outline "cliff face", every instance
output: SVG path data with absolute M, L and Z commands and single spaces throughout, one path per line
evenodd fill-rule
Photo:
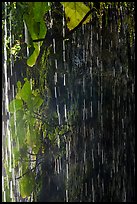
M 127 44 L 128 32 L 125 21 L 126 14 L 123 13 L 121 18 L 123 19 L 120 32 L 118 32 L 118 24 L 117 17 L 114 10 L 114 16 L 110 15 L 107 26 L 103 23 L 101 29 L 98 22 L 93 26 L 88 24 L 79 29 L 71 36 L 69 40 L 65 42 L 65 50 L 63 50 L 62 41 L 55 40 L 55 46 L 58 57 L 53 60 L 49 57 L 50 64 L 48 76 L 49 82 L 48 87 L 51 91 L 51 103 L 56 111 L 58 105 L 60 115 L 61 125 L 65 123 L 70 124 L 72 131 L 66 141 L 66 155 L 61 157 L 62 169 L 58 175 L 48 173 L 45 184 L 43 180 L 43 188 L 40 200 L 53 201 L 63 201 L 68 199 L 70 202 L 75 201 L 81 201 L 110 202 L 114 201 L 118 202 L 127 200 L 130 201 L 135 199 L 135 193 L 133 174 L 134 176 L 134 144 L 134 123 L 132 119 L 134 116 L 134 76 L 133 72 L 134 66 L 134 43 L 131 45 Z M 65 111 L 65 106 L 68 114 L 66 120 Z M 57 82 L 55 83 L 54 78 L 57 74 Z M 62 188 L 58 188 L 58 184 L 61 184 Z M 48 194 L 44 196 L 46 189 Z M 55 86 L 57 94 L 55 97 Z M 129 56 L 129 46 L 131 51 Z M 66 174 L 61 174 L 62 170 Z M 56 193 L 60 197 L 56 198 Z

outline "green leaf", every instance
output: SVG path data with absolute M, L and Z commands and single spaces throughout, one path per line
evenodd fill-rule
M 18 163 L 20 157 L 20 153 L 17 147 L 17 145 L 14 147 L 13 148 L 14 159 L 15 165 Z
M 21 94 L 22 99 L 26 102 L 29 100 L 32 94 L 30 82 L 27 80 L 26 80 L 25 84 L 23 86 L 20 94 Z
M 36 142 L 33 146 L 32 148 L 32 152 L 35 154 L 37 154 L 40 149 L 41 145 L 40 137 L 39 139 L 36 134 Z
M 42 99 L 38 96 L 34 96 L 34 95 L 28 100 L 27 104 L 28 108 L 30 111 L 31 112 L 35 111 L 42 105 L 43 101 L 43 99 Z
M 22 100 L 18 99 L 14 99 L 10 102 L 9 107 L 9 112 L 12 113 L 13 113 L 23 108 L 23 104 Z
M 19 80 L 17 83 L 17 87 L 18 91 L 20 91 L 22 86 L 21 82 Z
M 37 48 L 35 45 L 35 49 L 31 56 L 28 58 L 27 63 L 28 66 L 33 67 L 35 64 L 40 51 L 40 49 L 37 45 Z
M 22 85 L 20 81 L 18 81 L 17 84 L 17 90 L 16 99 L 21 99 L 21 94 L 20 96 Z
M 32 147 L 37 144 L 37 140 L 36 137 L 37 139 L 37 134 L 35 129 L 33 128 L 35 127 L 32 127 L 28 126 L 27 131 L 26 138 L 26 142 L 28 145 L 28 146 Z
M 27 162 L 22 162 L 22 173 L 24 173 L 28 171 L 28 169 L 29 161 L 25 161 Z
M 18 138 L 20 146 L 21 144 L 22 146 L 25 140 L 26 128 L 26 126 L 24 118 L 24 111 L 22 110 L 17 111 L 14 115 L 13 114 L 10 118 L 10 128 L 13 140 L 14 138 L 16 142 L 17 141 L 17 137 Z M 15 128 L 16 126 L 16 130 Z
M 17 124 L 18 121 L 23 120 L 24 114 L 23 110 L 18 110 L 18 111 L 14 113 L 16 114 L 13 114 L 10 118 L 10 122 L 9 120 L 10 124 L 10 129 L 12 136 L 12 138 L 17 139 L 17 131 L 15 129 L 15 125 L 16 127 L 15 121 Z
M 31 111 L 29 110 L 26 111 L 24 116 L 25 122 L 26 120 L 28 125 L 29 124 L 32 128 L 35 124 L 36 120 L 36 118 L 34 118 L 34 114 L 32 112 L 33 108 Z
M 52 143 L 55 139 L 56 137 L 56 134 L 53 133 L 49 133 L 48 136 L 48 137 Z
M 13 115 L 10 117 L 10 123 L 11 127 L 15 126 L 15 120 L 14 116 L 15 116 L 16 117 L 16 121 L 18 121 L 23 120 L 24 116 L 24 112 L 21 108 L 21 110 L 19 110 L 14 114 L 16 115 Z
M 39 33 L 38 38 L 44 38 L 46 34 L 47 30 L 46 26 L 44 21 L 43 20 L 40 24 L 40 29 Z M 42 46 L 42 43 L 41 44 Z
M 90 10 L 89 7 L 88 7 L 82 2 L 61 2 L 62 6 L 63 4 L 65 8 L 65 13 L 67 21 L 67 25 L 70 30 L 74 29 L 81 21 L 88 12 Z M 84 24 L 90 21 L 91 17 L 91 15 L 82 23 Z
M 43 99 L 42 99 L 38 96 L 34 97 L 34 98 L 32 102 L 32 105 L 36 111 L 42 104 L 43 102 Z
M 32 39 L 32 40 L 42 38 L 44 38 L 46 34 L 47 30 L 44 20 L 44 16 L 46 12 L 50 9 L 50 6 L 48 6 L 48 2 L 33 2 L 33 4 L 28 4 L 29 9 L 29 13 L 25 13 L 24 15 L 24 19 L 26 23 L 28 30 Z M 29 57 L 27 61 L 27 65 L 31 67 L 35 65 L 36 61 L 40 51 L 40 46 L 41 46 L 43 42 L 39 43 L 33 43 L 34 51 L 30 57 Z
M 33 12 L 34 14 L 34 18 L 36 22 L 44 21 L 43 20 L 44 14 L 47 13 L 47 12 L 50 8 L 50 6 L 48 6 L 48 2 L 34 2 Z
M 32 90 L 32 94 L 35 96 L 39 95 L 40 91 L 39 89 L 34 89 L 36 90 Z
M 26 130 L 26 126 L 24 121 L 22 120 L 17 122 L 17 125 L 16 130 L 17 128 L 16 133 L 16 138 L 18 138 L 20 147 L 22 147 L 23 146 L 25 142 Z
M 28 147 L 26 143 L 24 143 L 20 149 L 19 152 L 20 150 L 20 154 L 21 158 L 25 159 L 26 161 L 28 158 L 28 152 L 27 154 Z M 27 167 L 28 167 L 28 166 L 27 165 Z
M 26 136 L 26 140 L 27 146 L 28 144 L 31 148 L 33 145 L 33 140 L 31 132 L 29 128 L 29 127 L 28 125 Z M 33 137 L 35 136 L 34 134 Z
M 34 31 L 36 31 L 37 24 L 38 25 L 36 21 L 34 20 L 34 16 L 32 12 L 30 14 L 26 14 L 26 12 L 24 15 L 24 19 L 26 23 L 27 27 L 32 39 L 37 39 L 38 35 L 38 33 Z
M 5 192 L 6 196 L 6 202 L 12 202 L 12 199 L 10 197 L 10 188 L 8 187 L 5 189 L 4 189 L 6 193 Z
M 29 173 L 23 176 L 20 180 L 20 190 L 21 196 L 22 198 L 26 198 L 26 197 L 30 196 L 30 195 L 32 192 L 34 188 L 35 184 L 35 174 L 33 172 L 29 172 Z

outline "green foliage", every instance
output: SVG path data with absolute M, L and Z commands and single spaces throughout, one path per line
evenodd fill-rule
M 50 6 L 48 6 L 48 2 L 27 2 L 27 10 L 24 14 L 24 19 L 26 23 L 28 30 L 32 39 L 32 40 L 37 39 L 44 38 L 46 34 L 47 30 L 44 20 L 44 16 L 46 12 L 47 13 L 50 8 Z M 42 44 L 41 42 L 39 46 L 39 43 L 33 42 L 34 51 L 27 61 L 28 66 L 32 67 L 36 62 L 36 60 L 38 56 L 40 51 L 40 47 Z
M 28 102 L 30 97 L 32 96 L 31 85 L 29 81 L 27 79 L 26 81 L 22 88 L 20 92 L 20 97 L 21 97 L 23 101 L 27 103 Z
M 23 108 L 23 104 L 22 100 L 18 99 L 15 99 L 11 101 L 9 108 L 10 113 L 13 113 Z
M 17 93 L 15 99 L 12 100 L 9 105 L 9 110 L 11 114 L 10 121 L 10 131 L 13 145 L 12 146 L 12 168 L 14 168 L 18 173 L 18 169 L 20 165 L 22 170 L 22 175 L 19 181 L 21 196 L 24 198 L 30 196 L 31 192 L 34 190 L 35 184 L 35 173 L 28 169 L 30 165 L 30 161 L 28 152 L 31 147 L 33 154 L 37 154 L 41 146 L 40 133 L 41 121 L 35 118 L 34 113 L 38 111 L 43 102 L 41 98 L 38 90 L 35 90 L 31 88 L 31 84 L 29 80 L 28 79 L 24 79 L 25 83 L 22 85 L 20 81 L 17 82 Z M 8 163 L 5 159 L 4 166 L 5 170 L 9 180 L 13 179 L 12 178 L 12 174 L 9 170 L 9 160 L 8 158 Z M 10 196 L 9 190 L 8 189 L 9 181 L 7 181 L 6 183 L 5 189 L 7 194 L 6 195 L 6 201 L 11 201 Z M 33 166 L 35 167 L 36 163 L 34 161 Z M 8 145 L 8 141 L 6 140 L 7 145 Z
M 46 13 L 49 11 L 50 7 L 48 4 L 50 2 L 34 2 L 33 13 L 34 11 L 35 16 L 34 17 L 36 22 L 38 22 L 43 21 L 43 17 L 45 14 Z
M 45 56 L 41 56 L 43 64 L 40 68 L 40 76 L 39 80 L 40 82 L 39 89 L 33 89 L 32 85 L 28 79 L 25 79 L 25 83 L 22 85 L 20 81 L 17 82 L 17 91 L 16 98 L 11 102 L 9 106 L 9 110 L 11 114 L 10 121 L 10 127 L 11 137 L 15 145 L 13 145 L 12 150 L 14 157 L 14 162 L 12 162 L 12 168 L 18 167 L 18 162 L 22 167 L 22 172 L 24 173 L 28 171 L 29 162 L 28 149 L 30 148 L 32 149 L 32 153 L 37 154 L 41 147 L 40 132 L 41 128 L 44 135 L 44 139 L 47 137 L 51 142 L 51 144 L 55 144 L 58 135 L 60 140 L 61 145 L 62 136 L 71 130 L 71 128 L 75 122 L 79 120 L 79 113 L 77 109 L 77 105 L 72 106 L 71 110 L 67 114 L 69 129 L 67 125 L 64 125 L 61 127 L 58 126 L 58 121 L 57 114 L 53 115 L 48 115 L 46 120 L 41 117 L 37 119 L 34 113 L 44 112 L 46 108 L 43 106 L 43 100 L 40 96 L 40 94 L 44 96 L 45 92 L 45 66 L 44 62 L 45 58 L 50 53 L 46 50 Z M 29 33 L 31 40 L 35 39 L 44 38 L 46 34 L 47 30 L 46 25 L 44 21 L 44 16 L 50 8 L 50 6 L 48 6 L 48 2 L 11 2 L 11 7 L 12 15 L 16 11 L 16 15 L 13 15 L 13 31 L 16 40 L 10 51 L 16 58 L 21 48 L 21 41 L 20 37 L 23 29 L 23 18 L 26 23 Z M 64 5 L 68 29 L 70 30 L 74 29 L 80 22 L 90 9 L 89 10 L 90 6 L 86 6 L 83 2 L 61 2 L 62 5 Z M 120 13 L 120 5 L 124 9 L 131 10 L 131 16 L 127 15 L 126 14 L 125 21 L 129 27 L 129 31 L 132 36 L 131 40 L 133 40 L 134 28 L 134 23 L 133 14 L 134 8 L 130 7 L 130 3 L 124 2 L 117 3 L 111 2 L 99 2 L 100 8 L 96 13 L 101 25 L 103 13 L 108 11 L 109 6 L 117 7 Z M 18 181 L 20 182 L 21 196 L 24 198 L 29 196 L 34 189 L 35 185 L 35 173 L 30 171 L 26 174 Z M 40 43 L 32 43 L 34 50 L 32 54 L 28 59 L 27 64 L 32 67 L 35 63 L 39 54 L 42 43 Z M 5 160 L 6 173 L 11 180 L 11 173 L 8 166 L 9 158 L 7 163 Z M 7 191 L 6 192 L 7 201 L 11 201 L 9 190 L 6 185 Z M 88 23 L 92 16 L 89 16 L 84 23 Z M 120 33 L 121 22 L 121 18 L 118 23 L 119 29 Z M 7 39 L 7 48 L 9 45 L 9 39 Z M 94 5 L 92 1 L 88 5 L 92 4 L 91 8 Z M 107 24 L 107 16 L 106 18 L 106 26 Z M 17 16 L 20 16 L 18 21 Z M 38 110 L 42 107 L 41 111 Z M 74 174 L 76 171 L 74 168 Z
M 9 109 L 11 113 L 12 113 L 18 110 L 22 109 L 22 106 L 26 107 L 27 109 L 28 110 L 32 112 L 39 109 L 40 105 L 41 106 L 43 102 L 44 101 L 40 98 L 38 90 L 31 90 L 31 84 L 26 78 L 25 81 L 26 81 L 22 88 L 21 89 L 21 85 L 19 81 L 17 84 L 18 90 L 17 96 L 16 94 L 16 99 L 13 100 L 10 104 L 10 105 Z M 17 110 L 16 108 L 17 106 Z M 32 115 L 31 116 L 32 118 Z
M 34 52 L 32 54 L 28 59 L 27 61 L 27 65 L 31 67 L 35 65 L 37 58 L 40 52 L 40 47 L 39 49 L 38 43 L 33 43 L 34 48 Z
M 81 21 L 88 12 L 91 9 L 82 2 L 61 2 L 62 5 L 64 5 L 66 18 L 67 20 L 67 25 L 70 30 L 74 29 Z M 90 21 L 91 17 L 91 15 L 84 21 L 83 25 L 84 24 Z
M 31 172 L 28 172 L 30 173 L 24 175 L 20 180 L 20 191 L 22 198 L 24 198 L 29 197 L 33 190 L 35 186 L 35 173 Z
M 43 102 L 38 91 L 39 90 L 33 90 L 31 87 L 31 83 L 27 80 L 29 79 L 24 79 L 25 82 L 23 86 L 22 86 L 21 82 L 17 81 L 17 93 L 15 99 L 12 100 L 9 105 L 9 110 L 11 114 L 10 121 L 10 130 L 13 141 L 16 145 L 13 145 L 12 150 L 14 156 L 13 158 L 14 160 L 12 164 L 12 168 L 18 168 L 18 164 L 22 165 L 22 169 L 23 175 L 27 170 L 28 172 L 29 161 L 28 152 L 29 148 L 31 148 L 33 153 L 37 154 L 41 146 L 40 135 L 39 130 L 41 125 L 41 121 L 36 119 L 34 115 L 34 111 L 37 112 L 42 104 Z M 34 174 L 31 174 L 32 172 L 28 175 L 24 176 L 20 179 L 20 183 L 21 193 L 22 197 L 26 197 L 30 195 L 34 187 Z M 10 171 L 9 173 L 7 168 L 6 167 L 6 172 L 9 177 Z M 7 167 L 7 164 L 4 166 Z
M 23 145 L 26 140 L 27 142 L 27 144 L 33 147 L 33 145 L 37 143 L 37 139 L 36 135 L 37 133 L 34 128 L 35 127 L 37 123 L 37 119 L 34 116 L 34 111 L 36 112 L 40 107 L 42 105 L 43 101 L 40 97 L 38 92 L 34 91 L 31 90 L 31 86 L 30 82 L 26 79 L 25 78 L 25 82 L 22 88 L 21 87 L 21 83 L 19 82 L 17 83 L 18 91 L 16 97 L 13 101 L 11 101 L 9 106 L 9 110 L 12 115 L 11 114 L 10 122 L 11 130 L 13 138 L 17 141 L 17 137 L 20 145 Z M 15 128 L 15 120 L 16 122 L 16 131 Z M 32 138 L 31 140 L 29 139 Z M 32 141 L 34 142 L 29 142 Z
M 10 50 L 12 55 L 14 55 L 15 59 L 15 61 L 17 57 L 19 52 L 21 49 L 20 41 L 18 40 L 16 40 L 15 44 L 12 46 Z
M 27 25 L 28 30 L 30 34 L 32 40 L 40 39 L 45 37 L 47 30 L 46 25 L 44 21 L 44 15 L 49 11 L 50 7 L 48 4 L 50 2 L 29 2 L 25 4 L 27 5 L 27 7 L 24 14 L 24 19 Z M 67 21 L 67 25 L 70 30 L 76 27 L 90 9 L 84 3 L 80 2 L 64 2 L 60 3 L 63 4 L 65 8 L 65 11 L 66 19 L 70 19 L 68 20 Z M 27 65 L 31 67 L 35 65 L 37 58 L 40 52 L 40 45 L 41 47 L 42 43 L 33 42 L 34 51 L 33 51 L 32 55 L 28 58 L 27 63 Z M 90 15 L 85 21 L 83 24 L 84 24 L 90 21 L 91 17 Z
M 19 159 L 20 161 L 20 155 L 21 157 L 20 152 L 21 151 L 19 151 L 17 146 L 13 148 L 14 160 L 15 164 L 16 165 L 12 167 L 15 168 L 18 164 Z
M 10 197 L 10 189 L 6 187 L 5 190 L 6 197 L 5 195 L 6 199 L 6 202 L 12 202 L 12 199 Z M 4 202 L 4 199 L 3 201 L 4 197 L 4 193 L 3 192 L 2 198 L 2 202 Z
M 35 111 L 36 110 L 42 105 L 43 101 L 39 96 L 31 96 L 33 97 L 29 98 L 28 103 L 28 107 L 31 111 Z

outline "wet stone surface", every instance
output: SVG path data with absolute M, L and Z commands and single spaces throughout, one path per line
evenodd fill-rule
M 44 118 L 48 116 L 50 128 L 61 127 L 66 124 L 70 129 L 60 136 L 60 145 L 52 145 L 48 137 L 44 141 L 45 146 L 44 153 L 40 152 L 37 156 L 37 163 L 43 160 L 42 164 L 36 168 L 36 181 L 37 185 L 41 180 L 41 186 L 33 197 L 36 202 L 118 202 L 127 202 L 135 201 L 135 151 L 134 108 L 135 104 L 134 89 L 135 82 L 134 75 L 135 62 L 134 49 L 134 41 L 130 47 L 128 36 L 128 30 L 124 21 L 122 25 L 121 32 L 118 32 L 118 26 L 117 15 L 111 16 L 111 12 L 107 27 L 103 21 L 102 29 L 97 21 L 93 26 L 90 24 L 85 25 L 78 29 L 68 40 L 64 42 L 55 38 L 51 48 L 51 54 L 48 59 L 47 65 L 47 84 L 49 97 L 45 94 L 45 107 L 48 102 L 48 110 L 42 113 Z M 12 84 L 15 85 L 18 80 L 22 80 L 26 74 L 22 72 L 25 69 L 19 64 L 15 64 L 12 76 L 8 75 L 11 80 L 9 91 L 9 98 L 12 99 Z M 39 79 L 36 73 L 36 88 L 39 84 Z M 53 12 L 52 14 L 54 25 L 56 24 Z M 19 198 L 21 201 L 28 202 L 25 199 Z M 56 112 L 57 118 L 53 119 Z M 126 14 L 123 13 L 122 20 Z M 63 42 L 65 45 L 65 50 L 63 47 Z M 17 71 L 20 66 L 20 72 Z
M 58 65 L 56 70 L 58 78 L 56 85 L 56 94 L 53 86 L 51 87 L 52 91 L 52 99 L 56 110 L 58 104 L 62 125 L 65 121 L 65 116 L 64 105 L 68 111 L 73 109 L 76 120 L 72 121 L 73 125 L 73 131 L 70 135 L 66 145 L 71 146 L 65 151 L 68 151 L 67 159 L 63 158 L 66 165 L 64 168 L 68 169 L 68 179 L 62 180 L 62 185 L 67 183 L 68 197 L 69 202 L 75 201 L 116 202 L 134 200 L 134 162 L 134 124 L 132 116 L 134 116 L 134 94 L 132 91 L 131 86 L 134 80 L 130 70 L 129 60 L 127 55 L 128 49 L 126 45 L 127 39 L 125 35 L 117 32 L 117 24 L 112 21 L 106 29 L 105 25 L 101 30 L 98 25 L 91 27 L 88 25 L 84 27 L 85 31 L 82 35 L 82 29 L 79 29 L 67 43 L 66 41 L 65 63 L 62 58 L 56 60 Z M 63 197 L 58 199 L 53 196 L 55 192 L 60 195 L 57 189 L 58 182 L 52 183 L 52 175 L 48 190 L 51 194 L 53 187 L 49 187 L 50 185 L 56 187 L 53 194 L 49 197 L 40 198 L 47 201 L 56 200 L 65 201 L 65 197 L 63 187 L 61 190 Z M 56 42 L 56 51 L 62 52 L 60 42 Z M 66 83 L 64 86 L 64 72 L 65 74 Z M 55 175 L 56 179 L 63 174 Z M 126 28 L 123 24 L 123 33 Z M 132 65 L 134 60 L 132 55 Z M 42 192 L 41 197 L 45 196 Z M 130 130 L 132 132 L 129 138 Z M 129 113 L 129 108 L 131 112 Z

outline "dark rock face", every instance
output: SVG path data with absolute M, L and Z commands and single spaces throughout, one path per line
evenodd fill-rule
M 44 160 L 41 166 L 41 172 L 38 172 L 38 176 L 37 181 L 38 183 L 41 179 L 41 189 L 37 195 L 37 199 L 36 197 L 37 202 L 64 202 L 65 200 L 65 173 L 62 167 L 62 169 L 58 174 L 55 170 L 55 156 L 57 153 L 58 149 L 57 147 L 53 149 L 50 143 L 49 146 L 49 150 L 48 147 L 48 143 L 46 146 L 46 151 Z
M 62 187 L 62 185 L 64 181 L 62 181 L 63 177 L 60 175 L 51 175 L 51 171 L 49 175 L 48 173 L 47 175 L 43 177 L 43 182 L 44 180 L 43 184 L 42 189 L 37 199 L 37 202 L 64 202 L 65 200 L 65 189 L 63 185 Z
M 51 61 L 50 67 L 54 66 L 50 75 L 51 90 L 52 102 L 56 108 L 57 103 L 59 107 L 62 123 L 64 123 L 64 105 L 66 105 L 67 109 L 75 112 L 75 119 L 73 125 L 74 129 L 70 138 L 70 150 L 68 154 L 68 160 L 64 160 L 65 165 L 68 161 L 69 170 L 68 187 L 69 202 L 78 201 L 88 202 L 92 201 L 99 202 L 114 202 L 135 201 L 135 184 L 134 180 L 135 172 L 134 152 L 135 144 L 134 120 L 131 119 L 134 118 L 134 91 L 130 88 L 134 86 L 134 47 L 134 43 L 129 47 L 126 33 L 128 33 L 124 19 L 121 30 L 119 34 L 116 16 L 114 17 L 110 16 L 107 27 L 103 24 L 101 29 L 97 22 L 95 26 L 88 25 L 84 26 L 85 32 L 80 27 L 66 43 L 65 58 L 65 62 L 63 62 L 62 53 L 63 53 L 61 41 L 56 41 L 56 52 L 61 56 L 57 59 L 58 67 L 55 71 L 55 61 Z M 43 188 L 41 192 L 39 200 L 43 201 L 66 201 L 65 193 L 63 188 L 57 190 L 58 177 L 62 177 L 59 183 L 63 184 L 65 179 L 62 174 L 58 176 L 53 173 L 45 175 L 43 183 Z M 58 75 L 58 80 L 56 85 L 57 91 L 57 98 L 55 98 L 54 87 L 54 75 L 56 71 Z M 64 73 L 66 78 L 66 85 L 64 85 Z M 76 112 L 78 112 L 78 116 L 76 118 Z M 71 106 L 75 106 L 74 110 Z M 66 173 L 66 165 L 64 167 Z M 47 192 L 46 196 L 43 192 Z

